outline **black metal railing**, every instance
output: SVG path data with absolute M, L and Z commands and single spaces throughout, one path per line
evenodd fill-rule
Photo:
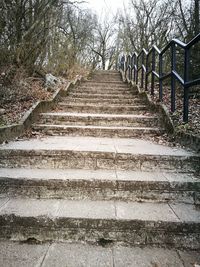
M 148 52 L 144 49 L 138 54 L 134 52 L 132 55 L 122 56 L 120 59 L 120 69 L 124 72 L 125 78 L 136 83 L 138 85 L 140 75 L 140 87 L 148 91 L 149 77 L 151 74 L 151 87 L 150 91 L 151 95 L 154 95 L 155 83 L 155 79 L 158 79 L 159 83 L 159 99 L 162 103 L 163 99 L 163 81 L 168 78 L 171 78 L 171 83 L 170 87 L 171 95 L 171 112 L 173 113 L 176 109 L 176 100 L 175 96 L 176 90 L 176 79 L 183 87 L 183 121 L 188 123 L 189 103 L 189 90 L 191 86 L 198 85 L 200 84 L 200 62 L 199 62 L 199 71 L 196 77 L 190 79 L 189 75 L 189 71 L 191 60 L 190 54 L 191 48 L 199 42 L 200 42 L 200 32 L 196 37 L 186 44 L 176 39 L 172 39 L 161 51 L 158 47 L 154 45 Z M 183 50 L 183 62 L 182 67 L 183 71 L 183 75 L 177 71 L 177 64 L 180 64 L 177 59 L 177 53 L 178 49 Z M 164 57 L 168 51 L 170 55 L 170 69 L 167 73 L 163 73 L 163 67 Z M 200 50 L 196 51 L 200 56 Z M 197 59 L 200 61 L 200 57 Z

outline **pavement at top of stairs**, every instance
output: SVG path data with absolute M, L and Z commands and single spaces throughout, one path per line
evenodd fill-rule
M 108 245 L 104 247 L 97 244 L 89 244 L 80 242 L 66 243 L 60 243 L 32 244 L 21 243 L 6 241 L 0 243 L 0 266 L 3 267 L 126 267 L 200 267 L 200 253 L 197 251 L 173 250 L 165 248 L 143 247 L 127 247 L 120 244 L 116 245 Z

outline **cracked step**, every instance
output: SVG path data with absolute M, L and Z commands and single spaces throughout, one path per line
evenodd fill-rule
M 57 240 L 55 241 L 72 240 L 95 241 L 102 239 L 107 239 L 119 242 L 125 242 L 134 245 L 147 245 L 172 246 L 178 248 L 200 249 L 200 245 L 199 241 L 200 235 L 200 211 L 196 209 L 194 205 L 178 204 L 152 203 L 145 203 L 114 201 L 67 200 L 61 200 L 49 199 L 47 200 L 15 198 L 2 198 L 0 201 L 0 235 L 1 239 L 9 239 L 21 241 L 33 238 L 37 240 L 44 241 Z
M 97 81 L 93 80 L 89 80 L 82 82 L 83 87 L 84 86 L 89 86 L 90 88 L 91 84 L 93 86 L 100 86 L 113 87 L 117 88 L 116 87 L 126 88 L 130 86 L 128 84 L 121 81 L 114 81 L 116 80 L 110 81 L 105 81 L 101 80 Z
M 52 124 L 54 125 L 40 124 L 37 124 L 33 125 L 33 130 L 42 132 L 42 133 L 46 135 L 56 136 L 63 136 L 61 135 L 68 136 L 78 136 L 99 137 L 108 137 L 112 138 L 116 137 L 121 138 L 129 138 L 146 136 L 157 136 L 165 132 L 164 131 L 164 130 L 158 128 L 142 127 L 121 127 L 117 126 L 113 127 L 109 126 L 108 127 L 104 126 L 94 126 L 96 125 L 90 126 L 68 125 L 60 125 Z
M 128 98 L 129 96 L 129 98 L 133 98 L 134 97 L 134 93 L 130 92 L 123 92 L 125 91 L 117 93 L 116 93 L 105 91 L 104 93 L 103 91 L 95 92 L 87 91 L 83 92 L 85 91 L 80 91 L 76 92 L 75 90 L 68 92 L 68 96 L 75 97 L 81 95 L 79 94 L 86 95 L 94 95 L 100 97 L 110 97 L 108 96 L 112 97 L 113 95 L 117 98 L 120 99 L 124 97 L 124 96 Z
M 161 202 L 186 203 L 195 204 L 195 198 L 200 196 L 200 178 L 194 174 L 181 173 L 149 172 L 126 171 L 86 170 L 66 169 L 62 170 L 50 169 L 24 169 L 14 168 L 12 169 L 4 168 L 0 170 L 0 197 L 15 197 L 48 199 L 52 198 L 61 199 L 74 199 L 78 200 L 82 199 L 99 200 L 117 200 L 128 201 L 151 202 Z
M 119 105 L 110 105 L 104 106 L 106 105 L 98 106 L 94 104 L 89 104 L 87 105 L 75 103 L 76 104 L 71 104 L 63 102 L 59 102 L 57 106 L 58 109 L 61 110 L 70 112 L 97 113 L 107 113 L 114 114 L 112 113 L 123 114 L 131 114 L 146 113 L 144 112 L 148 109 L 147 108 L 145 105 L 123 105 L 125 106 Z
M 40 116 L 39 124 L 50 124 L 67 125 L 71 125 L 73 124 L 81 126 L 82 125 L 88 126 L 91 125 L 99 126 L 116 127 L 116 126 L 123 127 L 149 127 L 158 126 L 159 124 L 159 119 L 157 116 L 153 115 L 132 115 L 108 114 L 103 114 L 81 113 L 75 113 L 55 112 L 51 112 L 46 113 L 41 113 Z
M 91 93 L 108 94 L 129 94 L 136 95 L 139 93 L 135 90 L 125 89 L 117 89 L 103 88 L 89 87 L 91 88 L 87 87 L 80 87 L 79 85 L 79 87 L 71 89 L 70 93 L 71 92 L 78 93 L 83 93 L 81 92 L 87 93 Z
M 34 166 L 37 168 L 53 168 L 64 169 L 68 168 L 83 169 L 104 169 L 111 170 L 115 169 L 122 170 L 159 171 L 164 170 L 182 172 L 199 172 L 200 160 L 199 155 L 182 149 L 176 149 L 160 145 L 157 145 L 150 142 L 137 139 L 116 138 L 76 137 L 62 136 L 64 137 L 48 137 L 40 139 L 31 139 L 27 141 L 10 142 L 9 144 L 1 145 L 0 148 L 0 167 L 27 167 Z
M 94 94 L 88 93 L 90 94 L 84 93 L 72 93 L 68 94 L 68 92 L 67 91 L 67 95 L 72 98 L 72 97 L 75 98 L 82 98 L 95 99 L 99 99 L 100 102 L 102 98 L 103 99 L 111 99 L 109 100 L 115 99 L 120 100 L 121 98 L 122 102 L 125 98 L 127 100 L 134 99 L 132 94 L 130 95 L 125 95 L 127 94 L 123 95 L 123 94 L 118 95 L 114 94 L 115 95 L 109 94 L 100 94 L 92 93 Z
M 67 103 L 72 104 L 76 103 L 83 104 L 87 105 L 94 104 L 97 106 L 101 106 L 105 104 L 114 105 L 122 105 L 122 106 L 130 104 L 140 104 L 140 105 L 144 104 L 144 100 L 140 98 L 126 99 L 107 99 L 101 98 L 101 101 L 98 100 L 100 99 L 84 98 L 75 98 L 71 97 L 67 96 L 69 97 L 63 97 L 62 96 L 61 101 Z

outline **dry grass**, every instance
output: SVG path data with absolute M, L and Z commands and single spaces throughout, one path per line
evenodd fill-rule
M 6 112 L 1 112 L 0 119 L 0 126 L 8 125 L 19 122 L 20 119 L 24 116 L 25 112 L 31 108 L 37 101 L 51 99 L 53 92 L 48 92 L 44 86 L 44 79 L 37 77 L 29 77 L 26 71 L 22 68 L 17 68 L 14 66 L 10 66 L 9 68 L 5 68 L 0 70 L 0 109 Z M 61 86 L 65 87 L 68 82 L 69 81 L 62 79 Z
M 189 104 L 189 119 L 188 123 L 184 123 L 183 120 L 183 89 L 179 87 L 177 87 L 176 92 L 176 111 L 173 113 L 170 112 L 171 106 L 171 102 L 170 89 L 168 86 L 164 86 L 163 91 L 163 101 L 164 103 L 167 107 L 169 111 L 170 115 L 177 130 L 182 130 L 188 133 L 197 134 L 195 135 L 200 135 L 200 98 L 199 93 L 197 93 L 190 97 Z M 157 102 L 159 93 L 158 92 L 158 84 L 155 88 L 155 96 L 151 99 L 155 102 Z M 196 88 L 199 90 L 200 88 Z
M 67 77 L 59 77 L 61 82 L 58 86 L 54 91 L 49 91 L 45 88 L 44 83 L 44 78 L 34 75 L 30 77 L 27 71 L 23 68 L 19 68 L 13 65 L 8 65 L 10 66 L 5 66 L 0 69 L 0 126 L 8 125 L 19 122 L 26 112 L 38 101 L 51 99 L 54 92 L 58 87 L 64 89 L 70 81 L 81 76 L 87 77 L 90 71 L 89 70 L 78 65 L 75 66 L 68 71 Z

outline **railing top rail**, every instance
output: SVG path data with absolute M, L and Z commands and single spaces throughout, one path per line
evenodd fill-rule
M 185 43 L 177 39 L 173 39 L 161 50 L 161 54 L 163 54 L 166 50 L 172 46 L 172 44 L 175 44 L 179 46 L 184 49 L 189 48 L 199 41 L 200 39 L 200 33 L 192 39 L 189 43 Z
M 161 50 L 154 44 L 149 51 L 143 48 L 138 55 L 135 51 L 131 56 L 128 57 L 125 66 L 128 63 L 129 72 L 125 71 L 125 76 L 129 75 L 129 80 L 131 79 L 138 84 L 140 72 L 141 70 L 141 81 L 140 85 L 142 89 L 145 79 L 145 90 L 148 91 L 148 78 L 151 73 L 151 94 L 154 95 L 155 76 L 159 81 L 159 97 L 160 101 L 163 101 L 163 81 L 168 78 L 171 78 L 171 110 L 173 113 L 176 109 L 176 105 L 175 94 L 176 86 L 175 81 L 178 80 L 182 85 L 184 89 L 183 102 L 183 121 L 188 123 L 189 101 L 189 87 L 200 84 L 200 77 L 193 79 L 189 78 L 189 74 L 190 60 L 191 56 L 189 52 L 190 48 L 198 42 L 200 41 L 200 33 L 189 42 L 185 43 L 177 39 L 173 39 Z M 183 77 L 178 73 L 176 68 L 177 60 L 176 54 L 180 52 L 176 50 L 177 46 L 184 50 L 184 61 L 182 65 L 183 67 Z M 163 57 L 165 53 L 170 47 L 170 59 L 167 59 L 170 61 L 171 69 L 167 74 L 163 73 Z M 157 60 L 155 53 L 160 56 Z M 124 64 L 122 64 L 122 69 L 124 72 Z M 152 60 L 149 63 L 149 57 Z M 124 58 L 123 57 L 122 62 L 123 62 Z M 142 62 L 140 61 L 142 57 Z M 199 60 L 199 58 L 196 59 Z
M 139 54 L 138 53 L 138 57 L 142 55 L 143 54 L 147 55 L 148 54 L 147 50 L 143 48 Z
M 153 45 L 152 48 L 153 49 L 159 54 L 161 53 L 160 49 L 155 45 Z
M 135 51 L 132 55 L 132 59 L 134 57 L 138 57 L 138 55 Z
M 194 45 L 194 44 L 200 40 L 200 33 L 192 39 L 187 45 L 187 48 L 189 48 Z
M 187 46 L 187 44 L 177 39 L 172 39 L 170 43 L 168 44 L 172 44 L 170 45 L 175 44 L 176 44 L 181 47 L 184 48 L 188 47 Z
M 164 54 L 173 44 L 176 44 L 182 48 L 184 49 L 188 46 L 186 44 L 182 42 L 177 39 L 173 39 L 161 50 L 160 54 Z

